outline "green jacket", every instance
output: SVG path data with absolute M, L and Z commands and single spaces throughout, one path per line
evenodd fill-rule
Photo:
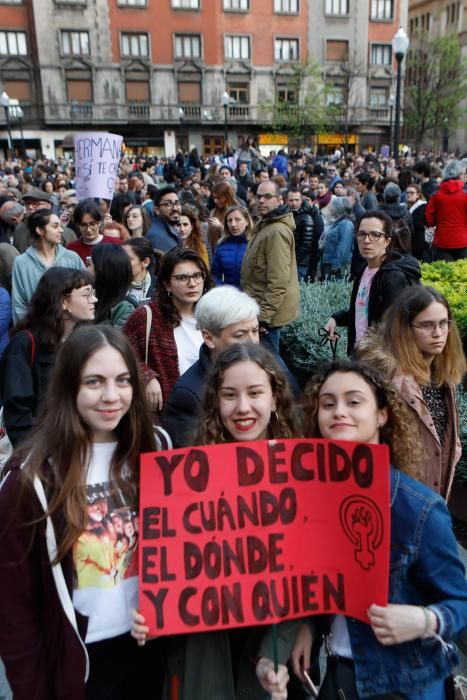
M 297 317 L 299 309 L 299 287 L 296 263 L 294 234 L 295 224 L 293 214 L 287 211 L 287 206 L 283 205 L 268 214 L 259 221 L 255 227 L 244 256 L 241 272 L 241 289 L 255 299 L 260 307 L 260 321 L 272 327 L 282 326 L 291 322 Z

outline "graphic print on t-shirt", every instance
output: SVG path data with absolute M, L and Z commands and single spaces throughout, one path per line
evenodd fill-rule
M 125 499 L 125 495 L 115 482 L 107 482 L 86 486 L 87 496 L 88 522 L 86 530 L 81 534 L 74 546 L 73 554 L 75 581 L 74 588 L 78 590 L 88 588 L 113 588 L 124 581 L 138 574 L 137 542 L 138 538 L 138 515 L 130 509 Z

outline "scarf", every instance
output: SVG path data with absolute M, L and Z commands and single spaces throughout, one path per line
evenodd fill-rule
M 321 209 L 328 205 L 331 200 L 332 196 L 332 194 L 331 190 L 328 190 L 325 195 L 321 196 L 318 196 L 316 200 L 318 204 L 320 209 Z

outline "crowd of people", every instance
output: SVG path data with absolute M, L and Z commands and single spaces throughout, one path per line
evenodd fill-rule
M 305 152 L 261 154 L 251 138 L 236 149 L 227 143 L 225 153 L 209 160 L 193 149 L 168 160 L 122 156 L 113 199 L 77 199 L 72 161 L 6 161 L 0 169 L 0 391 L 3 482 L 0 488 L 0 652 L 14 700 L 126 700 L 147 695 L 174 700 L 307 698 L 307 674 L 323 637 L 328 659 L 319 697 L 323 700 L 392 700 L 450 700 L 456 656 L 455 641 L 467 625 L 467 584 L 447 506 L 461 450 L 455 387 L 465 379 L 466 359 L 448 301 L 437 289 L 422 285 L 420 262 L 467 259 L 467 159 L 402 158 L 398 167 L 392 158 L 335 153 L 324 159 Z M 139 455 L 159 449 L 296 437 L 305 437 L 388 445 L 391 464 L 391 558 L 388 606 L 371 605 L 366 623 L 339 614 L 280 623 L 279 667 L 271 658 L 271 629 L 267 626 L 153 639 L 138 607 Z M 336 309 L 321 331 L 331 343 L 346 326 L 349 358 L 319 368 L 304 387 L 296 381 L 280 343 L 282 329 L 298 316 L 302 284 L 351 280 L 349 308 Z

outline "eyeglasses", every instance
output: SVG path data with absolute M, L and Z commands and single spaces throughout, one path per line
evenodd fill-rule
M 372 242 L 377 242 L 383 237 L 388 238 L 385 233 L 377 231 L 357 231 L 356 236 L 357 240 L 364 240 L 367 238 Z
M 272 198 L 276 198 L 279 196 L 271 193 L 267 193 L 265 194 L 257 194 L 257 200 L 261 200 L 260 201 L 263 199 L 267 200 L 271 200 Z
M 431 335 L 439 327 L 440 331 L 449 333 L 452 329 L 453 325 L 453 321 L 448 319 L 444 319 L 438 322 L 436 321 L 426 321 L 419 324 L 411 324 L 413 328 L 420 330 L 423 334 Z
M 160 201 L 159 206 L 165 206 L 169 208 L 176 208 L 181 206 L 181 204 L 179 200 L 175 201 L 170 200 L 166 200 L 166 201 L 161 202 Z
M 90 298 L 91 297 L 96 296 L 96 292 L 95 289 L 91 288 L 83 293 L 74 295 L 76 297 Z M 73 296 L 73 292 L 68 292 L 70 293 L 65 293 L 64 296 Z
M 176 280 L 180 284 L 186 286 L 193 280 L 197 284 L 201 283 L 206 277 L 205 272 L 199 271 L 190 275 L 185 273 L 173 275 L 172 278 Z
M 93 222 L 89 223 L 83 223 L 79 224 L 79 229 L 83 231 L 89 230 L 90 229 L 94 229 L 100 226 L 100 222 L 96 221 Z

